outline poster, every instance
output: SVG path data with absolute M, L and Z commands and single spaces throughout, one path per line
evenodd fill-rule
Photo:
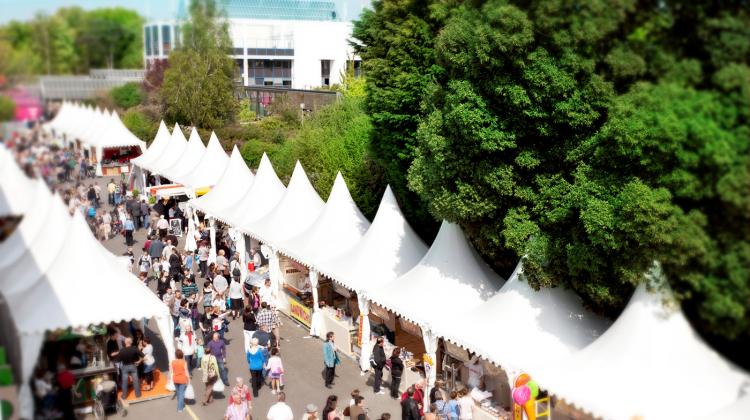
M 290 306 L 290 314 L 292 317 L 308 327 L 311 325 L 311 310 L 305 306 L 301 304 L 298 300 L 288 297 L 288 299 Z
M 169 226 L 170 224 L 169 233 L 172 235 L 180 237 L 182 236 L 183 232 L 182 233 L 181 219 L 169 219 Z

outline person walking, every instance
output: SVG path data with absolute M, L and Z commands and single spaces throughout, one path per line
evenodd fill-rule
M 318 408 L 315 404 L 310 404 L 306 405 L 305 412 L 301 418 L 301 420 L 320 420 L 318 416 Z
M 250 420 L 251 416 L 247 404 L 244 404 L 241 396 L 236 394 L 232 394 L 230 398 L 231 402 L 227 408 L 224 416 L 224 420 Z
M 322 412 L 322 420 L 333 420 L 337 418 L 339 419 L 343 419 L 343 415 L 337 410 L 337 406 L 338 398 L 336 395 L 330 395 L 327 399 L 324 408 Z
M 181 333 L 179 339 L 178 338 L 179 347 L 183 353 L 190 378 L 192 376 L 192 372 L 194 365 L 193 360 L 196 349 L 197 348 L 196 337 L 192 327 L 192 322 L 188 323 L 181 323 Z
M 225 385 L 228 384 L 228 372 L 226 368 L 225 363 L 227 353 L 226 350 L 226 346 L 224 342 L 221 338 L 219 332 L 214 332 L 211 340 L 207 345 L 211 348 L 211 352 L 215 357 L 218 365 L 220 378 Z
M 253 397 L 257 398 L 259 389 L 262 387 L 263 381 L 263 370 L 266 359 L 266 353 L 263 347 L 259 346 L 257 338 L 252 338 L 250 347 L 246 353 L 246 357 L 251 377 L 251 385 L 253 392 Z
M 333 332 L 328 332 L 326 335 L 326 341 L 323 345 L 323 349 L 325 370 L 325 386 L 330 389 L 334 383 L 335 372 L 335 368 L 340 362 L 335 346 L 334 341 L 335 337 Z
M 368 418 L 367 414 L 365 410 L 364 403 L 365 398 L 361 395 L 357 395 L 353 397 L 354 402 L 349 408 L 349 414 L 351 420 L 367 420 Z
M 184 355 L 182 350 L 178 349 L 175 352 L 175 360 L 172 361 L 171 368 L 172 380 L 175 386 L 175 390 L 177 398 L 177 412 L 180 413 L 184 410 L 185 404 L 185 393 L 189 379 L 187 365 L 186 361 L 184 359 Z
M 274 394 L 281 391 L 280 385 L 284 371 L 283 364 L 277 347 L 271 348 L 270 357 L 264 367 L 268 373 L 271 381 L 272 394 Z
M 269 408 L 267 415 L 267 420 L 293 420 L 293 413 L 290 407 L 286 404 L 285 399 L 285 392 L 281 392 L 277 394 L 277 402 Z
M 240 281 L 239 277 L 235 278 L 233 277 L 230 283 L 229 288 L 229 297 L 231 305 L 232 316 L 235 320 L 242 312 L 243 306 L 243 292 L 242 285 Z
M 258 327 L 255 315 L 253 311 L 251 306 L 246 306 L 244 310 L 242 317 L 243 323 L 243 328 L 244 348 L 246 352 L 249 349 L 251 340 L 255 331 L 256 331 Z
M 397 347 L 393 349 L 390 359 L 391 363 L 391 369 L 390 396 L 395 399 L 399 397 L 399 388 L 404 368 L 404 364 L 400 357 L 401 351 L 401 347 Z
M 111 179 L 109 183 L 107 184 L 108 198 L 108 202 L 111 206 L 115 205 L 115 192 L 116 188 L 114 181 L 114 179 Z
M 147 336 L 143 338 L 143 347 L 141 351 L 144 355 L 143 361 L 144 367 L 144 378 L 145 386 L 144 390 L 149 391 L 153 389 L 154 385 L 154 376 L 153 372 L 156 367 L 156 363 L 155 359 L 153 355 L 153 347 L 150 340 Z
M 135 392 L 135 398 L 141 398 L 141 392 L 140 381 L 138 375 L 137 364 L 141 362 L 145 355 L 133 345 L 133 340 L 130 336 L 124 339 L 124 348 L 120 349 L 117 357 L 121 365 L 121 379 L 122 399 L 127 399 L 129 380 L 131 376 Z
M 217 381 L 219 377 L 219 369 L 216 357 L 212 353 L 211 347 L 207 346 L 204 349 L 204 354 L 201 361 L 202 381 L 205 385 L 204 400 L 201 405 L 205 406 L 213 401 L 213 386 Z
M 163 240 L 167 235 L 167 234 L 169 227 L 169 223 L 164 217 L 164 215 L 160 215 L 160 217 L 157 223 L 158 234 L 159 238 Z
M 249 412 L 251 412 L 252 408 L 252 397 L 250 393 L 250 388 L 244 384 L 244 379 L 238 376 L 236 379 L 236 383 L 234 387 L 232 387 L 231 394 L 232 396 L 239 395 L 242 402 L 246 405 Z
M 133 233 L 135 228 L 134 223 L 131 216 L 128 214 L 125 219 L 124 225 L 123 225 L 125 233 L 126 245 L 130 247 L 134 242 L 133 237 Z
M 385 394 L 385 391 L 381 390 L 381 387 L 383 372 L 386 362 L 386 358 L 383 346 L 384 346 L 384 341 L 383 337 L 378 337 L 372 351 L 373 356 L 374 379 L 374 392 L 377 394 Z

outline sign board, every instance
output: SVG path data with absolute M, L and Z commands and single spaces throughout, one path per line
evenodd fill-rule
M 305 306 L 301 304 L 298 300 L 288 297 L 288 299 L 290 306 L 290 315 L 295 319 L 305 325 L 309 327 L 311 324 L 311 310 Z
M 172 235 L 176 236 L 181 237 L 183 233 L 181 223 L 182 223 L 181 219 L 170 219 L 169 222 L 170 227 L 169 232 Z

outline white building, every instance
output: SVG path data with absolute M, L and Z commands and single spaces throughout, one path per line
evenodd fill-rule
M 342 72 L 351 64 L 357 74 L 360 70 L 361 62 L 354 54 L 349 42 L 353 26 L 351 20 L 356 19 L 364 7 L 370 4 L 368 0 L 343 0 L 329 1 L 307 0 L 222 0 L 228 20 L 229 32 L 233 47 L 230 53 L 246 86 L 285 86 L 297 89 L 307 89 L 339 83 Z M 166 59 L 179 37 L 179 18 L 172 21 L 153 21 L 144 25 L 144 61 L 147 66 L 159 59 Z M 181 6 L 177 16 L 185 16 L 184 6 Z

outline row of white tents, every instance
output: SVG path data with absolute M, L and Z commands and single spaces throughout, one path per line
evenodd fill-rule
M 84 328 L 89 326 L 114 322 L 154 318 L 162 338 L 172 337 L 172 320 L 166 307 L 138 278 L 124 268 L 122 262 L 95 239 L 82 214 L 76 212 L 72 217 L 60 197 L 51 193 L 43 181 L 28 179 L 16 164 L 10 152 L 0 145 L 0 217 L 16 216 L 22 218 L 13 233 L 0 243 L 0 333 L 0 341 L 6 347 L 10 360 L 21 386 L 19 396 L 21 418 L 33 418 L 34 404 L 29 384 L 47 332 L 67 328 Z M 170 358 L 174 353 L 174 342 L 167 339 L 165 345 Z
M 146 150 L 146 144 L 132 133 L 121 121 L 116 111 L 110 111 L 65 101 L 61 106 L 54 119 L 44 124 L 43 128 L 57 137 L 63 139 L 66 145 L 76 140 L 82 142 L 81 146 L 92 151 L 96 156 L 96 175 L 103 175 L 101 166 L 104 150 L 108 149 L 136 147 L 142 152 Z
M 746 418 L 750 401 L 750 376 L 726 360 L 706 344 L 690 326 L 679 306 L 663 303 L 673 300 L 666 285 L 655 292 L 639 285 L 622 315 L 612 324 L 583 309 L 580 299 L 570 291 L 558 288 L 535 291 L 524 280 L 521 262 L 507 282 L 491 270 L 482 260 L 457 225 L 444 221 L 432 245 L 428 248 L 406 222 L 390 189 L 386 190 L 372 224 L 358 210 L 339 173 L 326 202 L 317 194 L 298 161 L 287 187 L 282 184 L 265 153 L 255 173 L 248 169 L 236 146 L 228 159 L 208 158 L 215 136 L 199 158 L 197 141 L 193 152 L 178 127 L 170 134 L 163 122 L 153 143 L 134 164 L 194 188 L 214 186 L 206 195 L 189 200 L 189 205 L 208 216 L 214 240 L 216 219 L 228 225 L 244 260 L 246 235 L 271 247 L 270 276 L 276 288 L 283 283 L 278 257 L 282 254 L 309 267 L 315 302 L 319 275 L 323 275 L 357 293 L 361 313 L 367 316 L 371 304 L 377 304 L 421 326 L 426 351 L 434 361 L 440 337 L 478 354 L 507 371 L 509 379 L 521 372 L 529 372 L 542 387 L 594 416 L 612 419 L 720 418 L 713 414 L 722 410 L 722 418 Z M 369 325 L 364 322 L 361 364 L 363 370 L 368 369 Z M 178 175 L 192 166 L 193 178 Z M 656 264 L 654 274 L 644 275 L 662 281 Z M 434 384 L 435 370 L 431 369 L 428 384 Z

